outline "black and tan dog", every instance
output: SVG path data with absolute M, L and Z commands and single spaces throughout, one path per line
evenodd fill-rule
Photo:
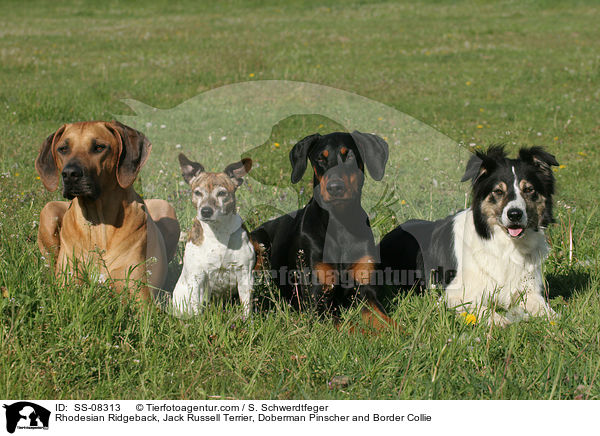
M 373 282 L 373 271 L 378 261 L 372 232 L 367 215 L 361 205 L 361 194 L 364 181 L 365 164 L 374 180 L 382 180 L 388 156 L 388 144 L 378 136 L 355 131 L 350 133 L 313 134 L 299 141 L 292 149 L 289 155 L 292 167 L 291 183 L 298 183 L 305 172 L 309 159 L 314 171 L 313 182 L 313 196 L 305 207 L 293 213 L 279 217 L 262 225 L 251 234 L 251 239 L 264 247 L 274 280 L 280 288 L 283 297 L 295 307 L 302 307 L 308 303 L 320 314 L 329 313 L 337 317 L 341 308 L 349 306 L 356 299 L 366 302 L 362 319 L 377 330 L 393 323 L 386 315 L 377 298 L 377 287 Z
M 179 225 L 173 208 L 164 200 L 143 200 L 131 186 L 150 153 L 151 143 L 142 133 L 118 122 L 98 122 L 68 123 L 47 137 L 41 146 L 35 166 L 45 187 L 51 191 L 56 190 L 61 179 L 63 186 L 62 196 L 71 201 L 53 201 L 46 204 L 40 214 L 38 244 L 42 253 L 54 258 L 56 275 L 68 272 L 67 277 L 77 272 L 79 265 L 97 267 L 100 279 L 110 280 L 113 287 L 118 290 L 124 288 L 128 280 L 141 280 L 144 284 L 139 297 L 148 301 L 165 282 L 168 263 L 175 253 L 179 235 Z

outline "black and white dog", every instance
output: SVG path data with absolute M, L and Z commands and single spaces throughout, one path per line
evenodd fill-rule
M 472 180 L 472 207 L 435 222 L 416 220 L 406 222 L 385 236 L 380 243 L 382 267 L 394 270 L 417 270 L 423 279 L 420 283 L 428 286 L 441 285 L 444 289 L 444 298 L 448 306 L 462 312 L 475 312 L 481 315 L 488 315 L 488 322 L 505 326 L 515 319 L 536 316 L 557 316 L 543 297 L 544 284 L 541 265 L 549 251 L 543 229 L 553 222 L 552 207 L 555 181 L 551 167 L 558 165 L 555 157 L 539 147 L 522 148 L 517 159 L 509 159 L 502 146 L 492 146 L 485 152 L 476 152 L 469 161 L 462 181 Z M 493 310 L 495 305 L 509 309 L 506 317 Z

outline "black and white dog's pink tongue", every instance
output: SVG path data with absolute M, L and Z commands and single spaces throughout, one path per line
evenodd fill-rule
M 523 228 L 508 228 L 508 233 L 509 231 L 510 236 L 514 237 L 518 236 L 523 232 Z

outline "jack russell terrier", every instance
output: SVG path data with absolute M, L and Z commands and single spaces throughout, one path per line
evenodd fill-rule
M 173 293 L 173 306 L 174 314 L 179 317 L 187 317 L 197 315 L 209 301 L 212 293 L 219 295 L 229 294 L 233 288 L 237 288 L 245 318 L 250 315 L 252 308 L 253 271 L 256 259 L 255 251 L 236 209 L 235 191 L 243 182 L 242 178 L 251 170 L 252 160 L 247 158 L 227 166 L 223 172 L 217 173 L 206 172 L 201 164 L 190 160 L 183 154 L 179 154 L 179 160 L 184 180 L 192 187 L 192 200 L 197 210 L 185 248 L 182 271 Z

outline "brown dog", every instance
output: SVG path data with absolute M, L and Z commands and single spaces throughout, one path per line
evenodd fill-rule
M 77 271 L 80 266 L 92 265 L 97 266 L 100 280 L 109 279 L 116 290 L 125 288 L 127 279 L 140 280 L 146 284 L 141 291 L 141 299 L 148 300 L 164 284 L 168 263 L 175 253 L 180 231 L 175 212 L 170 204 L 162 200 L 144 200 L 134 191 L 132 184 L 150 153 L 151 144 L 141 132 L 116 122 L 83 122 L 64 125 L 48 137 L 41 146 L 35 165 L 45 187 L 50 191 L 56 190 L 61 177 L 63 184 L 63 196 L 71 201 L 51 201 L 41 210 L 38 237 L 38 245 L 43 254 L 52 256 L 55 261 L 55 274 Z

